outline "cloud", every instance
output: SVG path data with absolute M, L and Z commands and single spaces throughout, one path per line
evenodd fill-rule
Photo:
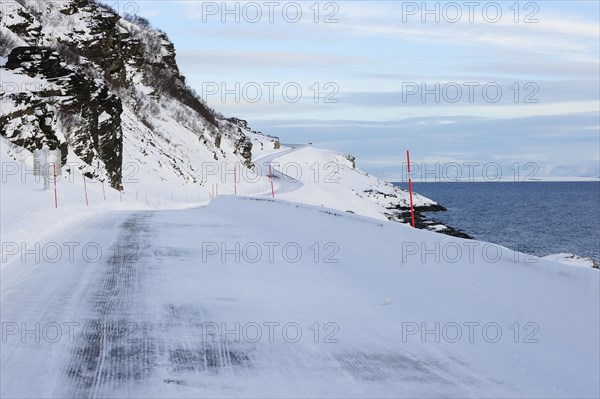
M 280 136 L 283 142 L 301 143 L 310 141 L 316 145 L 337 150 L 357 156 L 359 166 L 368 172 L 383 177 L 391 176 L 404 159 L 405 150 L 410 148 L 416 162 L 495 162 L 508 167 L 517 162 L 524 164 L 530 162 L 549 165 L 549 171 L 555 166 L 570 164 L 571 177 L 577 169 L 587 176 L 594 173 L 600 163 L 600 130 L 589 129 L 598 123 L 598 113 L 593 112 L 568 115 L 558 114 L 552 116 L 520 117 L 499 119 L 466 117 L 457 117 L 449 124 L 444 123 L 447 119 L 440 117 L 422 117 L 382 122 L 338 120 L 328 122 L 309 120 L 290 120 L 285 122 L 267 121 L 254 121 L 253 128 Z
M 273 69 L 289 67 L 299 68 L 302 67 L 309 67 L 316 68 L 324 66 L 330 67 L 333 65 L 346 65 L 350 63 L 365 63 L 369 61 L 369 58 L 359 55 L 343 55 L 282 51 L 253 51 L 223 50 L 183 50 L 178 53 L 178 60 L 183 66 L 190 67 L 201 65 L 210 66 L 227 66 L 235 68 L 242 77 L 244 68 L 266 68 Z

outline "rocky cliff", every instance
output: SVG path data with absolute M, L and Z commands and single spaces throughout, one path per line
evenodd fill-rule
M 45 146 L 62 151 L 64 164 L 69 158 L 69 151 L 83 164 L 79 167 L 90 177 L 108 180 L 114 188 L 122 186 L 125 141 L 130 138 L 130 144 L 144 155 L 148 146 L 155 148 L 154 157 L 163 158 L 162 166 L 168 165 L 184 181 L 201 182 L 197 172 L 178 164 L 195 158 L 199 155 L 185 148 L 173 149 L 169 125 L 174 123 L 196 137 L 197 145 L 204 148 L 195 151 L 207 152 L 210 160 L 236 159 L 248 167 L 252 167 L 252 142 L 241 129 L 237 120 L 228 120 L 205 105 L 201 98 L 187 85 L 177 66 L 175 49 L 165 33 L 151 28 L 146 20 L 138 16 L 121 17 L 111 8 L 89 0 L 58 1 L 21 1 L 4 3 L 0 10 L 0 56 L 4 57 L 4 76 L 1 89 L 0 134 L 14 143 L 31 151 Z

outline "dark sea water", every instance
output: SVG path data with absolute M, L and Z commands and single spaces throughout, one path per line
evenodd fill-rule
M 600 260 L 600 182 L 569 182 L 477 183 L 421 183 L 415 182 L 413 186 L 414 191 L 432 199 L 447 208 L 448 212 L 438 212 L 427 214 L 433 219 L 463 231 L 479 240 L 496 243 L 521 252 L 542 256 L 556 253 L 567 252 Z M 407 183 L 395 183 L 406 189 Z

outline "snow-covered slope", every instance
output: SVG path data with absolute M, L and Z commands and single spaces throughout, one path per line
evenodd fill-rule
M 407 222 L 408 193 L 351 167 L 353 157 L 315 149 L 301 148 L 291 153 L 279 144 L 279 139 L 253 131 L 245 120 L 226 118 L 208 107 L 186 84 L 177 67 L 175 49 L 165 33 L 151 28 L 143 18 L 135 17 L 122 18 L 106 6 L 87 0 L 76 0 L 63 2 L 23 0 L 2 9 L 0 32 L 2 62 L 0 66 L 0 135 L 29 152 L 44 147 L 61 150 L 65 173 L 83 173 L 88 177 L 111 186 L 127 194 L 143 192 L 170 198 L 189 188 L 187 202 L 203 201 L 216 194 L 262 195 L 271 193 L 269 172 L 257 164 L 264 155 L 275 161 L 281 153 L 283 166 L 273 165 L 276 189 L 288 199 L 375 217 Z M 299 164 L 301 185 L 279 187 L 281 178 L 289 171 L 291 162 Z M 417 196 L 417 203 L 423 210 L 442 209 L 433 201 Z M 337 184 L 331 185 L 332 177 L 340 178 Z M 238 179 L 233 181 L 234 170 Z
M 389 183 L 376 178 L 356 168 L 353 159 L 336 152 L 307 146 L 299 146 L 293 151 L 289 151 L 280 155 L 276 153 L 268 157 L 257 159 L 257 163 L 272 163 L 275 169 L 280 171 L 284 174 L 276 180 L 284 184 L 292 179 L 298 179 L 303 185 L 296 190 L 291 190 L 282 195 L 280 198 L 347 211 L 384 220 L 393 217 L 393 210 L 400 208 L 406 209 L 410 207 L 409 199 L 405 192 Z M 415 194 L 413 198 L 414 205 L 417 209 L 438 204 L 429 199 Z

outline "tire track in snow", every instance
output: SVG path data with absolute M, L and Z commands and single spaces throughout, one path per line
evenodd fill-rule
M 156 356 L 156 343 L 150 338 L 150 324 L 132 319 L 132 315 L 144 315 L 143 306 L 141 284 L 148 270 L 144 262 L 147 258 L 149 221 L 153 213 L 141 213 L 133 215 L 121 224 L 119 237 L 112 249 L 113 253 L 106 263 L 107 268 L 100 282 L 91 282 L 89 305 L 91 317 L 86 323 L 86 328 L 79 337 L 71 352 L 71 358 L 66 371 L 73 384 L 69 397 L 98 397 L 122 384 L 140 380 L 149 375 Z
M 251 369 L 252 357 L 250 348 L 244 348 L 236 342 L 218 337 L 203 334 L 204 323 L 214 319 L 206 308 L 170 304 L 163 307 L 165 324 L 160 325 L 164 336 L 170 335 L 179 337 L 179 341 L 172 341 L 165 347 L 167 370 L 169 377 L 163 380 L 169 383 L 176 381 L 180 384 L 184 384 L 187 376 L 192 376 L 199 373 L 215 375 L 227 372 L 233 372 L 244 369 Z
M 161 278 L 159 270 L 172 272 L 165 260 L 185 259 L 186 250 L 178 247 L 157 247 L 153 241 L 154 235 L 167 234 L 178 225 L 165 226 L 151 221 L 155 213 L 139 213 L 133 215 L 121 224 L 113 253 L 106 263 L 106 271 L 98 278 L 90 283 L 87 307 L 87 327 L 74 344 L 68 363 L 64 371 L 72 383 L 63 396 L 90 398 L 112 396 L 115 392 L 136 393 L 143 382 L 195 386 L 202 375 L 232 375 L 252 368 L 252 348 L 247 345 L 217 336 L 202 336 L 203 323 L 216 320 L 202 304 L 192 306 L 168 302 L 168 297 L 156 299 L 151 290 Z M 156 309 L 158 304 L 158 311 L 151 315 L 149 309 Z

